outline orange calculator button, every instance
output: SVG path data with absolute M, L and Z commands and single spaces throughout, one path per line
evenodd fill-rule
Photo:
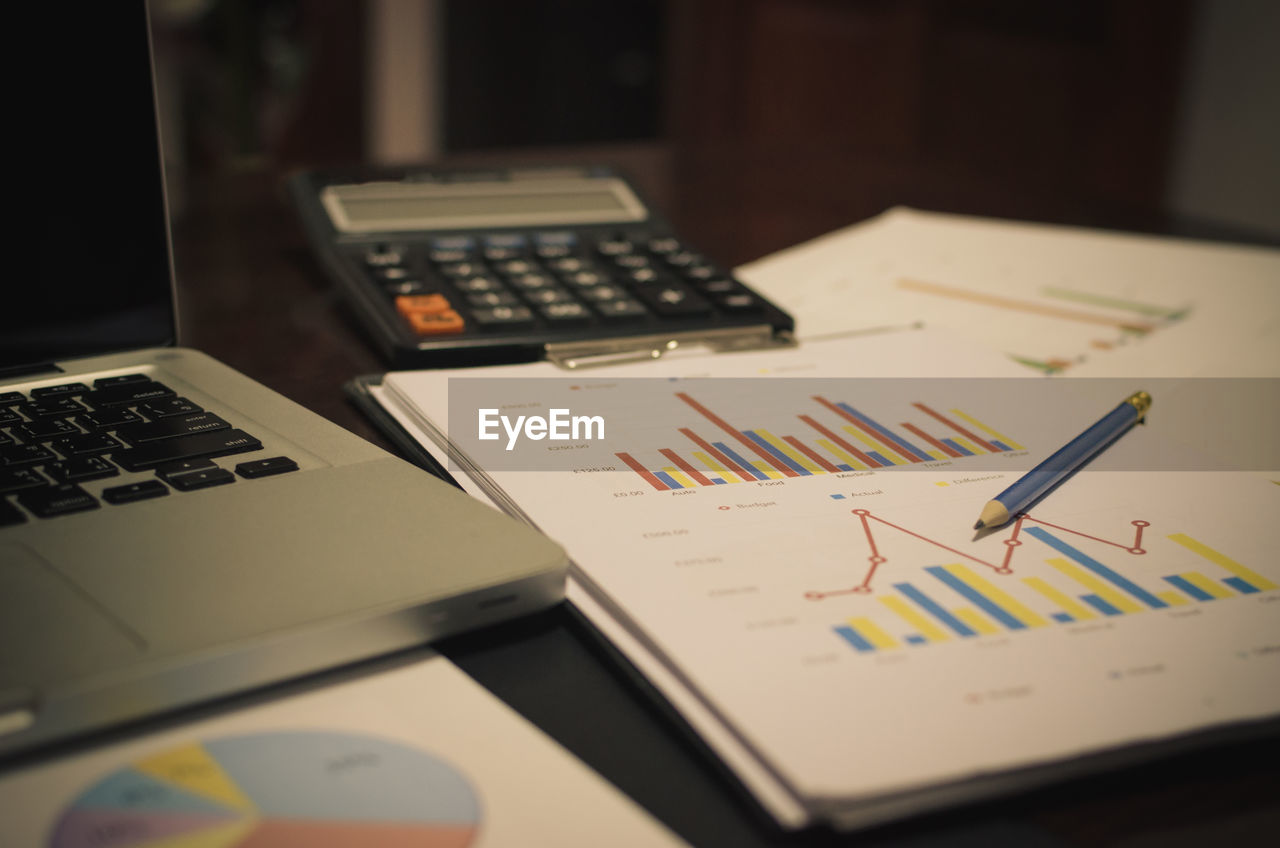
M 464 320 L 457 312 L 451 309 L 433 313 L 411 313 L 405 316 L 415 332 L 421 335 L 440 335 L 461 333 L 465 328 Z
M 438 293 L 433 294 L 411 295 L 401 295 L 396 297 L 395 302 L 397 310 L 400 314 L 406 317 L 416 314 L 437 314 L 452 310 L 452 306 L 444 296 Z

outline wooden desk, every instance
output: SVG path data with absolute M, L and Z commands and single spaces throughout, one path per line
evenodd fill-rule
M 850 836 L 814 832 L 791 836 L 777 832 L 700 750 L 570 613 L 563 609 L 446 642 L 441 649 L 466 671 L 545 730 L 699 848 L 777 845 L 883 845 L 1066 846 L 1077 845 L 1180 846 L 1272 844 L 1280 828 L 1280 739 L 1229 745 L 1073 781 L 1051 788 Z M 344 427 L 383 446 L 389 445 L 341 395 L 340 385 L 352 376 L 384 370 L 311 259 L 275 176 L 265 173 L 242 173 L 188 184 L 186 208 L 173 230 L 184 343 L 201 348 Z M 669 164 L 661 149 L 629 148 L 594 152 L 626 167 L 652 201 L 663 209 L 677 199 L 667 178 Z M 718 254 L 700 236 L 729 231 L 753 211 L 725 204 L 714 221 L 674 220 L 678 232 L 728 265 L 752 259 L 750 244 Z M 529 158 L 564 159 L 566 154 L 551 153 Z

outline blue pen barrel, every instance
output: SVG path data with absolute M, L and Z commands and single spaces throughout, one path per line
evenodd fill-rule
M 1131 401 L 1124 401 L 1101 419 L 1038 465 L 995 498 L 1012 514 L 1025 508 L 1064 478 L 1082 465 L 1122 434 L 1144 414 Z

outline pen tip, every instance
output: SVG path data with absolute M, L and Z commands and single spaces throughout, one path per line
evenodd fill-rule
M 980 530 L 985 526 L 985 522 L 982 520 L 978 520 L 975 524 L 973 528 L 975 530 Z

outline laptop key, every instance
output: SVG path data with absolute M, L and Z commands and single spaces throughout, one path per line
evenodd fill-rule
M 137 483 L 107 488 L 102 491 L 102 498 L 110 504 L 121 504 L 168 495 L 169 491 L 168 487 L 158 480 L 145 480 Z
M 155 381 L 148 380 L 98 388 L 81 397 L 93 409 L 130 405 L 157 398 L 174 396 L 173 390 Z
M 32 468 L 18 468 L 16 469 L 0 469 L 0 495 L 7 494 L 24 489 L 48 485 L 48 481 Z
M 80 433 L 79 429 L 64 419 L 58 418 L 50 419 L 37 419 L 25 424 L 14 427 L 14 433 L 25 442 L 31 443 L 43 441 L 50 441 L 56 438 Z
M 44 446 L 39 444 L 25 444 L 23 445 L 10 445 L 0 446 L 0 469 L 24 466 L 57 459 L 54 453 Z
M 160 419 L 152 422 L 122 426 L 115 431 L 117 436 L 132 445 L 136 445 L 198 433 L 229 429 L 230 425 L 224 419 L 212 413 L 199 412 L 191 414 Z
M 79 382 L 63 384 L 54 386 L 40 387 L 32 389 L 30 393 L 32 398 L 37 399 L 41 399 L 60 396 L 69 396 L 83 394 L 89 391 L 89 387 L 83 383 Z
M 67 458 L 100 454 L 119 449 L 122 445 L 107 433 L 95 432 L 96 433 L 76 434 L 60 439 L 51 442 L 51 447 Z
M 94 379 L 94 388 L 105 388 L 130 383 L 148 382 L 150 379 L 147 375 L 139 373 L 128 374 Z
M 142 422 L 143 418 L 131 409 L 127 407 L 116 407 L 79 415 L 75 420 L 87 430 L 98 430 L 113 429 L 123 425 Z
M 170 398 L 161 398 L 143 403 L 138 406 L 138 411 L 153 419 L 203 412 L 202 408 L 185 397 L 172 397 Z
M 280 474 L 298 470 L 297 462 L 288 457 L 282 456 L 254 460 L 238 463 L 235 467 L 236 473 L 245 478 L 251 479 Z
M 57 482 L 79 482 L 117 476 L 120 472 L 114 465 L 99 456 L 83 456 L 50 463 L 43 466 L 45 472 Z
M 235 475 L 227 469 L 215 468 L 209 470 L 192 472 L 187 474 L 173 476 L 168 479 L 169 484 L 180 491 L 188 491 L 220 485 L 232 483 L 236 480 Z
M 95 498 L 78 485 L 71 483 L 24 490 L 17 494 L 18 502 L 40 518 L 49 518 L 76 512 L 96 509 L 101 505 Z
M 222 431 L 203 433 L 147 443 L 111 454 L 111 458 L 125 469 L 131 471 L 147 470 L 163 464 L 179 460 L 228 455 L 262 449 L 262 444 L 259 440 L 239 429 L 231 429 Z
M 155 469 L 156 476 L 169 481 L 172 477 L 218 467 L 211 459 L 199 458 L 178 461 L 164 464 Z

